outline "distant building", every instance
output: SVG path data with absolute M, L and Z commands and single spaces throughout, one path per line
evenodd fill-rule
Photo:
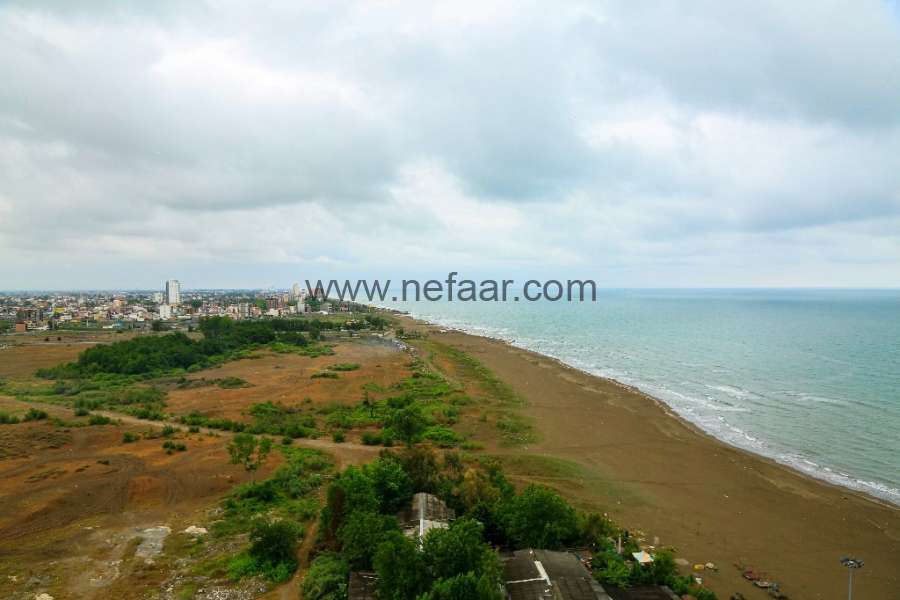
M 173 313 L 171 305 L 163 304 L 159 306 L 159 315 L 160 319 L 166 320 L 172 318 Z
M 26 323 L 22 322 L 19 322 L 15 324 L 15 332 L 18 333 L 22 333 L 27 331 L 28 327 Z
M 170 305 L 181 305 L 181 283 L 177 280 L 168 280 L 166 283 L 166 303 Z
M 164 297 L 163 293 L 161 292 L 155 292 L 152 297 L 154 302 L 158 304 L 159 304 L 163 303 Z
M 503 573 L 504 585 L 507 600 L 612 600 L 601 585 L 595 580 L 590 572 L 573 553 L 528 549 L 517 551 L 503 560 Z
M 415 539 L 422 540 L 430 529 L 449 527 L 449 523 L 455 516 L 454 511 L 448 507 L 440 498 L 428 493 L 415 493 L 409 507 L 397 515 L 399 524 L 406 535 Z

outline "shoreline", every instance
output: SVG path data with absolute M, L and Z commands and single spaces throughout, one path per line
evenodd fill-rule
M 562 358 L 547 354 L 511 340 L 463 327 L 436 322 L 404 312 L 395 312 L 391 309 L 387 309 L 399 316 L 411 319 L 419 324 L 427 327 L 485 339 L 527 352 L 555 362 L 559 367 L 572 370 L 580 374 L 605 381 L 622 389 L 641 396 L 654 403 L 668 415 L 713 441 L 784 468 L 797 475 L 805 477 L 817 483 L 824 484 L 841 491 L 857 494 L 874 503 L 895 509 L 900 509 L 900 496 L 894 488 L 890 488 L 882 482 L 864 480 L 825 465 L 819 465 L 800 456 L 800 460 L 806 460 L 817 467 L 806 470 L 795 463 L 779 460 L 777 456 L 770 455 L 732 442 L 716 435 L 680 413 L 666 401 L 642 389 L 638 385 L 624 382 L 613 377 L 592 372 L 567 362 Z M 883 496 L 873 493 L 872 488 L 887 487 Z M 862 482 L 855 486 L 844 482 L 844 480 Z M 831 479 L 823 471 L 835 474 Z
M 542 478 L 537 468 L 523 473 L 518 481 L 544 483 L 558 488 L 580 504 L 608 512 L 619 524 L 647 533 L 648 542 L 660 538 L 657 547 L 673 546 L 692 563 L 714 562 L 720 570 L 698 573 L 722 599 L 740 591 L 749 599 L 767 597 L 741 577 L 738 564 L 768 573 L 791 598 L 831 598 L 846 585 L 846 572 L 837 561 L 842 555 L 855 555 L 866 560 L 866 568 L 855 577 L 860 597 L 900 600 L 900 508 L 883 499 L 815 477 L 769 457 L 726 443 L 681 416 L 665 402 L 630 385 L 589 373 L 565 362 L 503 340 L 464 331 L 407 315 L 410 324 L 430 331 L 432 339 L 472 355 L 528 400 L 526 407 L 518 410 L 533 422 L 539 440 L 522 448 L 496 449 L 497 454 L 516 461 L 555 460 L 578 466 L 577 474 Z

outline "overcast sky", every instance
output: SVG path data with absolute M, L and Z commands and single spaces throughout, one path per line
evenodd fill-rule
M 0 13 L 0 289 L 156 288 L 173 276 L 189 287 L 285 286 L 308 277 L 465 275 L 585 277 L 609 286 L 899 286 L 900 282 L 900 19 L 896 5 L 878 0 L 602 2 L 322 2 L 4 1 Z

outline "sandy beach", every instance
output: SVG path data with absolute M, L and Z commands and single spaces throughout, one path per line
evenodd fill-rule
M 528 401 L 521 413 L 532 419 L 539 440 L 524 448 L 489 448 L 516 463 L 516 456 L 541 457 L 577 465 L 576 470 L 556 478 L 523 470 L 519 477 L 556 486 L 582 506 L 606 511 L 621 525 L 646 536 L 647 543 L 673 547 L 692 564 L 713 562 L 718 568 L 696 573 L 723 599 L 738 591 L 749 599 L 769 597 L 742 577 L 738 565 L 766 573 L 792 599 L 844 598 L 847 592 L 847 572 L 838 562 L 843 555 L 861 556 L 867 565 L 855 575 L 854 598 L 900 600 L 900 509 L 864 495 L 816 480 L 769 460 L 729 446 L 701 432 L 651 397 L 613 381 L 592 376 L 548 358 L 496 340 L 429 327 L 431 338 L 475 356 Z

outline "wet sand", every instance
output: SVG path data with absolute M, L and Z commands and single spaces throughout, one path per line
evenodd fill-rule
M 499 450 L 508 454 L 542 455 L 580 464 L 578 475 L 547 480 L 583 506 L 606 510 L 621 526 L 646 533 L 647 543 L 676 547 L 678 554 L 694 563 L 714 563 L 719 570 L 696 573 L 724 600 L 739 591 L 749 600 L 770 597 L 743 579 L 736 563 L 764 572 L 792 599 L 835 599 L 847 597 L 847 571 L 838 562 L 843 555 L 861 556 L 867 563 L 854 577 L 854 599 L 900 600 L 900 509 L 859 493 L 818 481 L 771 461 L 727 445 L 699 431 L 653 398 L 613 381 L 591 376 L 551 359 L 495 340 L 431 328 L 431 338 L 472 354 L 528 400 L 522 413 L 532 418 L 540 440 L 524 449 Z

